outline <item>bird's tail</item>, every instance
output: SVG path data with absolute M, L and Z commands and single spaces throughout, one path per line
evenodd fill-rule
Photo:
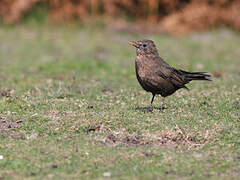
M 205 72 L 188 72 L 181 70 L 179 71 L 183 74 L 187 81 L 197 80 L 201 80 L 212 81 L 211 79 L 211 75 L 210 75 Z

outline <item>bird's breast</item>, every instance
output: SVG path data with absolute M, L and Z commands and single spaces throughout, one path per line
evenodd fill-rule
M 136 72 L 141 79 L 145 79 L 149 74 L 151 71 L 151 64 L 148 63 L 144 57 L 145 56 L 139 55 L 138 55 L 136 59 Z

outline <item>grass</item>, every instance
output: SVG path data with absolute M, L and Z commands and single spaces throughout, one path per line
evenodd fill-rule
M 0 92 L 0 154 L 3 158 L 0 162 L 0 179 L 103 179 L 109 177 L 115 179 L 204 179 L 208 178 L 217 179 L 238 179 L 240 175 L 240 83 L 240 53 L 239 49 L 240 37 L 238 33 L 225 29 L 216 30 L 209 32 L 192 34 L 186 37 L 173 37 L 166 35 L 137 35 L 125 32 L 117 32 L 100 28 L 83 26 L 65 27 L 44 25 L 40 27 L 28 25 L 19 25 L 12 27 L 2 27 L 0 31 Z M 191 71 L 207 71 L 215 75 L 213 82 L 193 82 L 187 86 L 191 91 L 181 90 L 166 99 L 167 108 L 162 113 L 158 109 L 161 105 L 160 96 L 155 99 L 153 113 L 145 113 L 141 111 L 150 104 L 151 95 L 142 90 L 136 79 L 134 69 L 135 49 L 127 45 L 128 40 L 134 40 L 146 38 L 155 40 L 161 56 L 167 60 L 173 66 Z

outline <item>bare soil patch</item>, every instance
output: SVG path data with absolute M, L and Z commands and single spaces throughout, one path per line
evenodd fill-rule
M 15 128 L 19 128 L 21 123 L 23 122 L 21 120 L 14 122 L 11 121 L 5 118 L 0 117 L 0 131 L 1 135 L 3 133 L 9 135 L 19 135 L 19 132 L 15 130 L 17 129 Z
M 102 136 L 98 136 L 94 137 L 98 142 L 100 141 L 106 145 L 111 146 L 145 146 L 149 145 L 166 146 L 177 148 L 180 146 L 185 146 L 189 148 L 196 148 L 201 147 L 207 143 L 209 143 L 213 140 L 209 140 L 214 133 L 205 132 L 207 133 L 203 135 L 196 134 L 191 132 L 187 133 L 180 129 L 181 128 L 175 129 L 166 129 L 162 131 L 153 133 L 139 134 L 134 133 L 130 134 L 124 130 L 116 132 L 110 130 L 105 128 L 104 124 L 100 124 L 92 127 L 88 129 L 88 132 L 101 132 L 107 134 L 107 135 L 104 139 Z

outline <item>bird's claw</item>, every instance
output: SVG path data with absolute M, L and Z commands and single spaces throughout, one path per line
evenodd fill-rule
M 153 112 L 153 108 L 154 107 L 150 106 L 143 111 L 145 113 L 152 113 Z

